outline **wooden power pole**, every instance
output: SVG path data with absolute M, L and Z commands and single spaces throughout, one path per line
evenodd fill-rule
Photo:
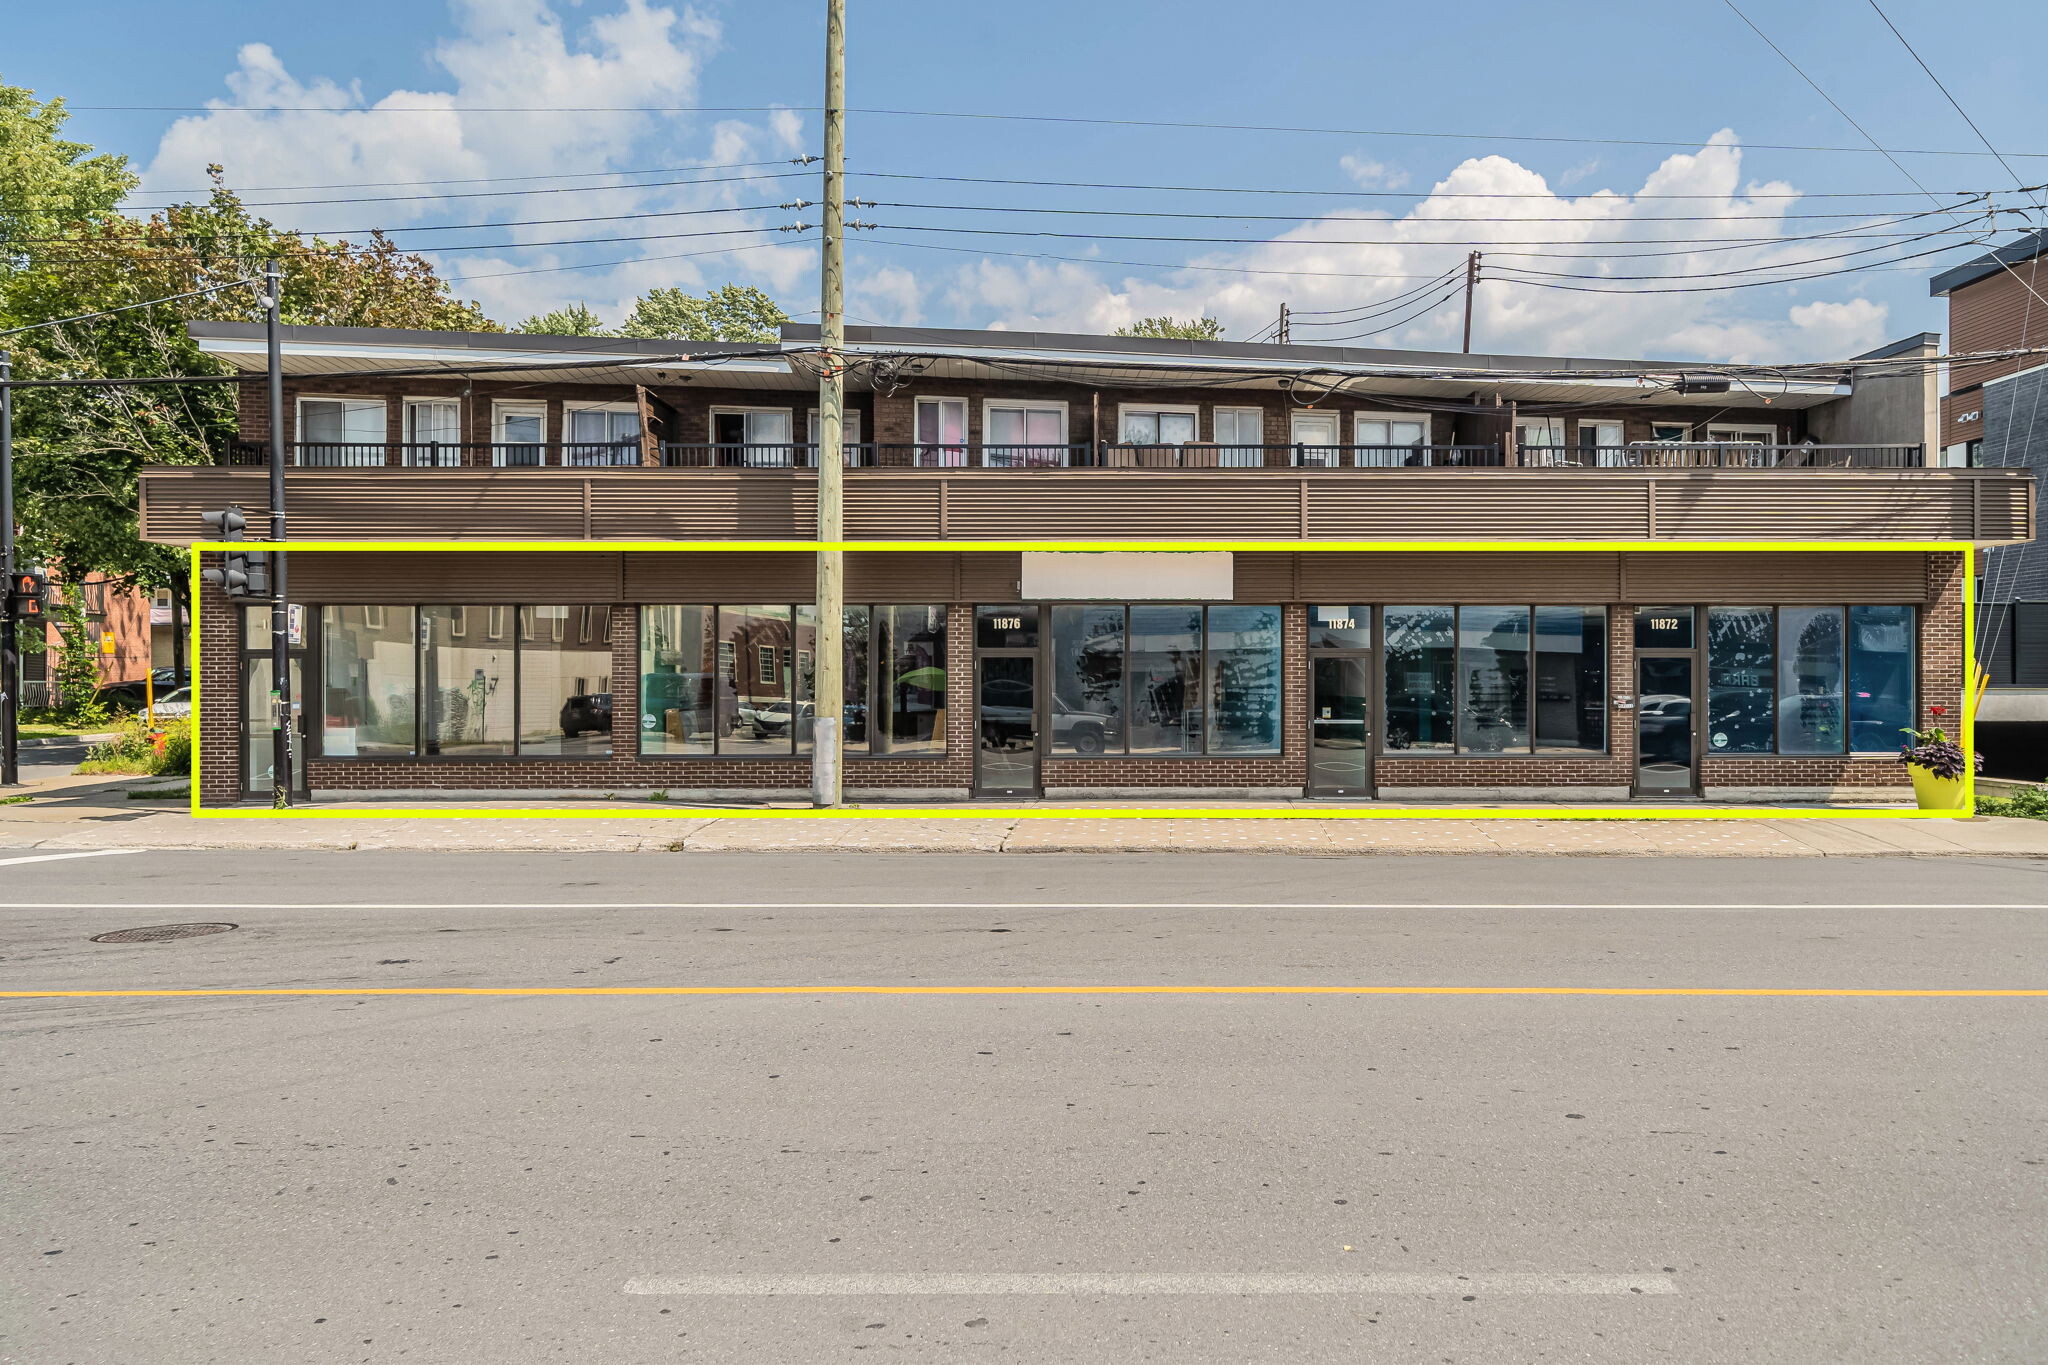
M 844 539 L 844 332 L 843 299 L 844 235 L 845 0 L 827 0 L 824 118 L 823 234 L 821 272 L 821 362 L 817 472 L 816 646 L 814 659 L 812 797 L 818 808 L 842 805 L 844 553 L 835 546 Z
M 1284 345 L 1291 341 L 1290 311 L 1288 305 L 1283 301 L 1279 307 L 1279 316 L 1274 341 Z
M 1481 253 L 1475 250 L 1468 254 L 1465 286 L 1462 352 L 1467 354 L 1471 353 L 1473 304 L 1481 257 Z

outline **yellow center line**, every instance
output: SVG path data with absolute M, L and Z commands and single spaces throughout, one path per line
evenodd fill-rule
M 899 986 L 815 985 L 811 986 L 620 986 L 602 987 L 485 986 L 475 987 L 328 987 L 0 990 L 3 999 L 312 996 L 787 996 L 856 995 L 903 996 L 1102 995 L 1667 996 L 1925 998 L 2048 998 L 2048 989 L 1929 989 L 1895 988 L 1495 986 L 1297 985 L 1011 985 Z

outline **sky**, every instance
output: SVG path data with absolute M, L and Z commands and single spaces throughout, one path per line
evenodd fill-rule
M 1962 23 L 1936 0 L 1877 0 L 2013 169 L 1994 158 L 1867 0 L 1737 0 L 1744 14 L 1839 105 L 1833 107 L 1723 0 L 1527 0 L 1449 5 L 1191 0 L 1040 0 L 1025 6 L 938 0 L 848 0 L 849 192 L 862 200 L 848 244 L 848 314 L 856 323 L 1104 332 L 1149 315 L 1215 316 L 1233 340 L 1265 337 L 1287 305 L 1296 341 L 1457 350 L 1466 252 L 1482 251 L 1472 345 L 1476 352 L 1772 362 L 1843 358 L 1944 324 L 1927 276 L 2019 231 L 2018 214 L 1985 220 L 1969 191 L 2015 210 L 2018 184 L 2048 181 L 2048 90 L 2036 67 L 2048 16 L 2037 0 L 1986 0 Z M 249 0 L 92 0 L 16 8 L 0 58 L 0 79 L 72 105 L 70 135 L 127 156 L 144 178 L 137 207 L 203 193 L 210 163 L 277 224 L 328 235 L 385 227 L 503 323 L 578 301 L 615 324 L 648 287 L 755 284 L 803 319 L 817 316 L 817 234 L 775 230 L 818 221 L 818 165 L 823 57 L 823 0 L 364 0 L 341 6 Z

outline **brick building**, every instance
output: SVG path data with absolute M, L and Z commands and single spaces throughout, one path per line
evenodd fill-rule
M 2048 554 L 2036 543 L 1989 550 L 1981 562 L 1977 629 L 1988 685 L 1979 715 L 1979 742 L 1991 774 L 2030 780 L 2048 780 Z M 2034 356 L 1953 365 L 1941 404 L 1942 441 L 1952 462 L 1987 468 L 2024 471 L 2038 483 L 2048 475 L 2048 429 L 2041 424 L 2048 393 L 2048 364 Z M 1984 255 L 1933 276 L 1930 293 L 1947 299 L 1952 352 L 1974 353 L 2048 346 L 2048 230 L 2031 232 Z
M 847 559 L 846 784 L 855 796 L 1252 795 L 1404 799 L 1898 799 L 1897 731 L 1963 701 L 1963 546 L 2017 544 L 2033 536 L 2034 484 L 2014 471 L 1938 467 L 1927 458 L 1926 337 L 1886 349 L 1876 369 L 1731 380 L 1696 365 L 1073 336 L 852 328 L 846 491 Z M 562 543 L 562 550 L 320 549 L 292 553 L 304 780 L 312 795 L 645 791 L 717 798 L 806 791 L 816 627 L 810 554 L 733 545 L 814 535 L 813 330 L 790 326 L 779 346 L 287 328 L 284 462 L 294 540 Z M 268 615 L 213 594 L 201 602 L 204 801 L 224 805 L 268 783 Z M 202 511 L 265 505 L 267 411 L 258 384 L 244 386 L 243 438 L 214 465 L 145 471 L 143 533 L 171 544 L 203 539 Z M 259 328 L 195 323 L 201 346 L 252 372 L 263 365 Z M 1083 553 L 1054 547 L 1073 540 L 1189 542 L 1175 554 Z

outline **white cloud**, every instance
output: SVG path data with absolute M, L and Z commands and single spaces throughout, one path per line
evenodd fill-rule
M 924 321 L 923 304 L 925 289 L 913 272 L 900 266 L 889 265 L 855 276 L 849 283 L 847 293 L 852 310 L 861 312 L 873 321 L 886 325 L 914 326 Z
M 1737 240 L 1792 235 L 1805 227 L 1783 216 L 1799 202 L 1794 188 L 1781 182 L 1743 184 L 1741 148 L 1726 129 L 1695 153 L 1668 156 L 1631 195 L 1604 190 L 1578 196 L 1559 195 L 1538 173 L 1502 155 L 1459 163 L 1401 217 L 1346 207 L 1304 223 L 1264 244 L 1194 257 L 1189 264 L 1278 273 L 1241 274 L 1168 271 L 1152 278 L 1113 275 L 1106 267 L 987 259 L 955 272 L 943 298 L 964 323 L 1095 332 L 1150 314 L 1217 316 L 1233 338 L 1249 338 L 1267 328 L 1284 300 L 1299 318 L 1294 338 L 1422 349 L 1457 349 L 1459 273 L 1472 242 L 1488 242 L 1475 308 L 1474 350 L 1549 355 L 1751 360 L 1833 358 L 1880 342 L 1886 309 L 1867 300 L 1788 304 L 1776 290 L 1683 293 L 1579 292 L 1509 282 L 1509 277 L 1623 292 L 1655 283 L 1616 278 L 1632 275 L 1693 275 L 1796 262 L 1832 253 L 1826 244 L 1740 245 Z M 1385 301 L 1419 288 L 1407 301 L 1374 313 Z M 1715 219 L 1702 222 L 1656 221 L 1679 216 Z
M 1406 171 L 1391 167 L 1370 157 L 1348 154 L 1340 158 L 1340 166 L 1361 189 L 1398 189 L 1408 184 L 1409 176 Z
M 203 185 L 208 163 L 224 164 L 229 185 L 272 186 L 585 175 L 617 168 L 710 165 L 769 159 L 800 148 L 804 123 L 795 111 L 779 110 L 762 126 L 724 120 L 707 131 L 629 107 L 694 104 L 705 64 L 720 49 L 721 27 L 694 8 L 630 0 L 596 13 L 573 0 L 567 18 L 552 0 L 448 0 L 453 30 L 430 50 L 448 88 L 369 94 L 358 83 L 295 75 L 273 47 L 249 43 L 225 80 L 230 96 L 170 125 L 145 175 L 139 198 Z M 811 249 L 793 246 L 675 260 L 654 259 L 716 248 L 721 239 L 672 236 L 665 240 L 519 250 L 502 256 L 452 252 L 431 257 L 446 276 L 476 277 L 455 286 L 505 323 L 570 302 L 584 301 L 615 321 L 639 292 L 654 284 L 697 286 L 743 277 L 785 294 L 813 270 Z M 260 210 L 285 227 L 313 229 L 621 216 L 619 223 L 532 223 L 453 239 L 541 243 L 562 239 L 667 234 L 782 224 L 795 216 L 778 210 L 665 218 L 624 216 L 780 202 L 798 197 L 787 181 L 719 183 L 482 198 L 399 198 L 377 203 Z M 468 108 L 623 106 L 596 112 L 462 112 Z M 539 181 L 451 186 L 448 192 L 544 187 Z M 440 234 L 398 235 L 401 246 L 432 246 Z M 378 196 L 433 192 L 393 186 L 363 191 Z M 334 197 L 264 192 L 254 200 Z M 733 238 L 735 245 L 773 239 Z

